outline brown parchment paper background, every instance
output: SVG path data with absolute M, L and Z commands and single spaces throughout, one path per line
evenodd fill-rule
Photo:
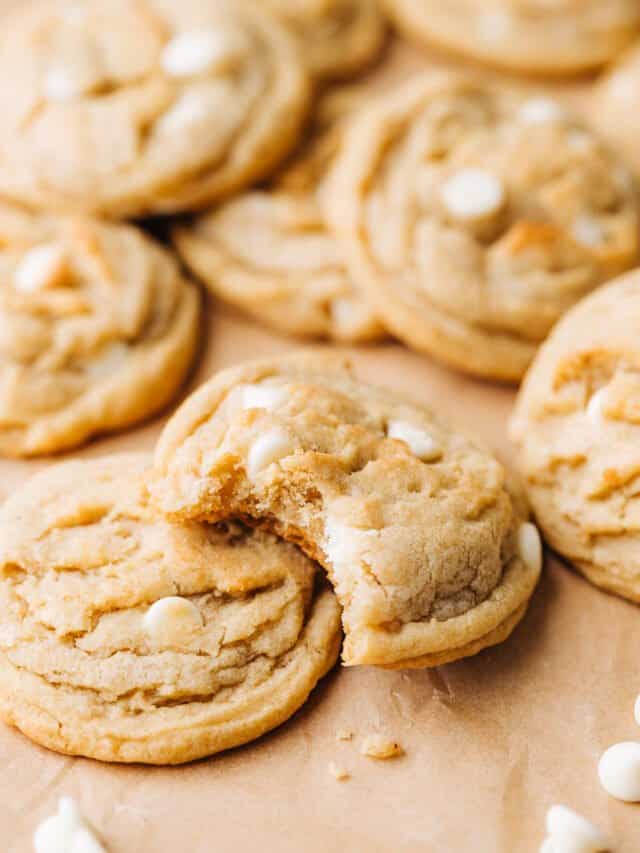
M 178 769 L 110 765 L 55 755 L 0 723 L 0 853 L 30 853 L 33 829 L 41 819 L 55 811 L 59 795 L 74 795 L 112 853 L 457 853 L 535 853 L 543 840 L 546 809 L 561 801 L 583 813 L 611 835 L 616 853 L 640 851 L 640 806 L 624 805 L 608 797 L 598 784 L 596 765 L 602 750 L 617 741 L 640 738 L 633 716 L 633 703 L 640 689 L 640 613 L 637 607 L 599 592 L 548 554 L 544 576 L 526 618 L 509 641 L 474 658 L 432 670 L 396 673 L 368 668 L 336 668 L 315 691 L 306 706 L 284 726 L 251 745 Z M 430 403 L 464 428 L 476 430 L 507 463 L 513 455 L 504 430 L 515 392 L 466 378 L 392 343 L 378 347 L 350 350 L 362 376 Z M 297 344 L 265 330 L 227 309 L 209 307 L 202 355 L 190 389 L 222 367 L 250 358 L 293 349 Z M 87 457 L 123 450 L 152 449 L 165 417 L 121 436 L 97 441 L 75 455 Z M 358 753 L 362 735 L 382 732 L 399 740 L 407 755 L 389 762 L 374 762 Z M 32 462 L 0 461 L 0 500 L 51 460 Z M 394 45 L 387 75 L 403 77 L 415 68 L 444 61 Z M 350 771 L 352 779 L 339 783 L 327 772 L 330 760 Z M 562 86 L 560 96 L 583 102 L 584 84 Z M 338 729 L 354 730 L 353 742 L 338 742 Z

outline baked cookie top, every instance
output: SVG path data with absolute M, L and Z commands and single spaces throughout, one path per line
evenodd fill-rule
M 408 343 L 470 373 L 507 380 L 519 380 L 547 331 L 572 304 L 614 274 L 632 266 L 638 259 L 638 205 L 631 177 L 614 155 L 589 131 L 552 100 L 477 83 L 461 75 L 422 75 L 381 96 L 350 126 L 325 195 L 326 215 L 342 238 L 352 274 L 366 292 L 385 326 Z
M 621 49 L 640 33 L 640 9 L 634 0 L 559 0 L 463 0 L 385 0 L 386 7 L 398 25 L 409 37 L 434 43 L 474 59 L 521 72 L 552 74 L 573 73 L 600 66 L 616 57 Z
M 281 0 L 253 0 L 271 11 L 287 24 L 299 40 L 303 57 L 314 76 L 324 78 L 345 76 L 359 71 L 371 61 L 381 49 L 385 35 L 384 20 L 377 0 Z
M 347 271 L 341 248 L 326 224 L 319 201 L 323 180 L 339 150 L 348 113 L 365 99 L 362 90 L 355 88 L 334 90 L 323 97 L 318 105 L 308 140 L 296 157 L 281 171 L 266 190 L 249 191 L 174 229 L 174 243 L 184 261 L 217 295 L 278 330 L 295 335 L 330 338 L 346 342 L 372 341 L 384 336 L 383 329 Z
M 540 350 L 523 384 L 511 423 L 511 435 L 519 449 L 519 461 L 536 515 L 551 545 L 570 560 L 597 585 L 640 602 L 640 498 L 638 492 L 640 465 L 640 274 L 636 270 L 599 289 L 564 316 Z
M 192 363 L 198 335 L 199 299 L 196 288 L 182 277 L 172 256 L 135 227 L 106 224 L 87 219 L 38 216 L 0 205 L 0 455 L 25 456 L 55 452 L 80 444 L 94 434 L 112 431 L 141 420 L 160 409 L 174 396 Z
M 287 719 L 305 700 L 317 681 L 336 662 L 341 638 L 338 606 L 332 592 L 316 583 L 316 566 L 295 547 L 263 532 L 252 532 L 235 523 L 222 527 L 193 524 L 172 524 L 151 511 L 144 486 L 147 458 L 138 454 L 51 466 L 14 494 L 0 511 L 0 599 L 3 615 L 0 636 L 0 714 L 34 740 L 54 750 L 110 761 L 162 764 L 189 761 L 252 740 Z
M 428 410 L 384 390 L 358 382 L 344 360 L 313 351 L 283 358 L 248 364 L 221 372 L 191 396 L 168 423 L 158 443 L 150 489 L 159 507 L 174 518 L 216 521 L 231 516 L 244 517 L 295 542 L 326 568 L 342 608 L 346 638 L 342 656 L 347 664 L 374 664 L 398 667 L 436 665 L 474 652 L 507 636 L 522 615 L 539 577 L 541 557 L 529 540 L 537 533 L 526 521 L 526 507 L 507 489 L 505 470 L 491 454 L 446 426 Z
M 264 176 L 294 143 L 308 106 L 309 86 L 294 39 L 275 18 L 246 0 L 180 0 L 87 0 L 83 2 L 31 3 L 5 21 L 0 39 L 0 72 L 13 82 L 0 93 L 0 192 L 31 206 L 123 216 L 172 211 L 202 205 Z
M 640 176 L 640 153 L 638 142 L 640 135 L 640 45 L 626 52 L 623 56 L 599 81 L 588 102 L 590 120 L 623 156 L 633 170 L 636 177 Z

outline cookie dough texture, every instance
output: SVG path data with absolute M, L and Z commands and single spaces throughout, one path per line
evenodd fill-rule
M 288 26 L 298 40 L 303 57 L 313 75 L 320 78 L 342 77 L 358 72 L 378 54 L 383 44 L 385 36 L 384 20 L 377 0 L 280 0 L 252 0 L 257 4 L 266 7 Z
M 640 135 L 640 46 L 636 46 L 624 54 L 621 60 L 613 66 L 598 82 L 587 105 L 590 120 L 621 154 L 633 170 L 636 178 L 640 177 L 640 153 L 638 142 Z
M 0 41 L 0 72 L 13 83 L 0 94 L 0 193 L 31 206 L 121 217 L 153 213 L 168 213 L 206 204 L 265 176 L 296 141 L 309 104 L 309 83 L 294 38 L 278 20 L 248 0 L 120 0 L 76 2 L 27 4 L 4 23 Z
M 277 330 L 289 334 L 312 337 L 325 337 L 344 342 L 367 342 L 383 338 L 384 331 L 346 268 L 342 248 L 327 226 L 319 199 L 324 179 L 341 146 L 347 114 L 363 102 L 364 96 L 359 89 L 338 89 L 321 99 L 308 140 L 300 152 L 265 190 L 248 191 L 173 230 L 174 244 L 185 263 L 215 294 Z
M 325 194 L 326 215 L 343 242 L 349 267 L 386 327 L 405 342 L 458 368 L 480 376 L 509 381 L 520 379 L 539 345 L 559 317 L 578 300 L 613 275 L 627 269 L 638 261 L 638 206 L 631 175 L 601 141 L 571 117 L 559 103 L 540 96 L 524 96 L 509 89 L 475 83 L 464 75 L 430 74 L 417 77 L 377 99 L 351 124 Z
M 486 451 L 448 428 L 428 410 L 378 388 L 358 382 L 345 360 L 312 351 L 275 360 L 252 363 L 221 372 L 194 394 L 171 419 L 159 441 L 150 489 L 160 509 L 177 519 L 219 520 L 236 515 L 291 540 L 325 567 L 343 609 L 345 663 L 405 667 L 436 665 L 468 655 L 506 638 L 523 615 L 539 576 L 540 564 L 523 560 L 518 549 L 519 532 L 527 509 L 507 488 L 504 468 Z
M 640 31 L 640 12 L 636 0 L 557 0 L 551 3 L 546 0 L 440 0 L 385 0 L 386 7 L 399 27 L 408 37 L 455 51 L 464 56 L 515 71 L 551 74 L 573 73 L 600 66 L 613 59 Z
M 110 225 L 87 219 L 35 216 L 4 206 L 0 210 L 0 455 L 27 456 L 57 452 L 80 444 L 94 435 L 121 429 L 156 413 L 175 396 L 193 361 L 198 336 L 200 301 L 195 287 L 183 278 L 173 257 L 134 227 Z
M 539 353 L 524 382 L 511 423 L 511 436 L 518 446 L 520 465 L 536 516 L 548 543 L 598 586 L 634 601 L 640 601 L 640 500 L 637 487 L 640 465 L 640 274 L 635 271 L 602 288 L 578 305 L 559 323 Z
M 0 598 L 3 616 L 0 632 L 0 715 L 35 741 L 56 751 L 109 761 L 169 764 L 188 761 L 248 742 L 283 722 L 302 705 L 317 681 L 336 662 L 340 641 L 339 609 L 332 593 L 316 583 L 316 566 L 296 548 L 263 532 L 250 532 L 235 523 L 221 528 L 195 524 L 174 525 L 158 517 L 150 508 L 144 486 L 147 457 L 130 455 L 57 465 L 37 476 L 10 498 L 0 512 Z M 171 596 L 180 596 L 199 618 L 195 624 L 173 624 L 167 639 L 150 634 L 144 618 L 152 604 Z

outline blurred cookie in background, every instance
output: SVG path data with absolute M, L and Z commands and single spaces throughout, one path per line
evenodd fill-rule
M 587 112 L 591 121 L 599 130 L 625 158 L 637 177 L 640 177 L 640 42 L 622 56 L 619 62 L 612 66 L 599 81 L 587 104 Z

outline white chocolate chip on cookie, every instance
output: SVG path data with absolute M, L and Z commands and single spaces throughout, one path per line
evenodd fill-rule
M 495 43 L 507 37 L 511 27 L 511 21 L 510 16 L 505 12 L 494 11 L 483 13 L 477 20 L 478 37 L 485 42 Z
M 188 642 L 193 636 L 195 632 L 201 629 L 203 625 L 202 617 L 197 607 L 189 600 L 179 596 L 168 596 L 158 600 L 148 609 L 143 618 L 144 627 L 151 639 L 158 645 L 170 645 Z
M 598 773 L 601 785 L 611 796 L 626 802 L 640 802 L 640 743 L 634 742 L 624 742 L 614 745 L 604 752 L 598 766 Z
M 247 463 L 247 470 L 250 477 L 254 477 L 271 464 L 292 453 L 294 449 L 290 436 L 283 429 L 275 428 L 263 434 L 254 442 L 249 451 Z
M 404 421 L 390 421 L 387 427 L 387 434 L 389 438 L 403 441 L 409 448 L 413 454 L 425 462 L 430 462 L 435 461 L 442 456 L 442 448 L 434 438 L 427 432 Z
M 604 418 L 603 411 L 603 405 L 605 393 L 605 389 L 603 388 L 592 395 L 588 403 L 586 411 L 588 419 L 599 427 L 602 423 Z
M 81 81 L 73 76 L 70 70 L 62 66 L 50 68 L 43 80 L 42 87 L 45 98 L 50 101 L 65 101 L 70 100 L 83 94 L 84 87 Z
M 540 571 L 542 567 L 543 559 L 543 552 L 541 538 L 538 529 L 533 523 L 527 522 L 521 524 L 518 530 L 518 552 L 522 560 L 528 568 Z
M 157 121 L 155 127 L 159 133 L 170 134 L 203 121 L 210 115 L 212 110 L 223 107 L 230 94 L 228 89 L 221 80 L 217 87 L 210 85 L 207 89 L 197 88 L 185 90 L 172 105 Z
M 254 408 L 272 411 L 287 401 L 288 395 L 285 389 L 280 386 L 253 384 L 245 386 L 242 390 L 242 402 L 243 408 L 250 409 Z
M 552 843 L 549 848 L 555 853 L 603 853 L 610 849 L 608 840 L 597 827 L 585 818 L 563 805 L 554 805 L 549 809 L 546 819 L 546 829 Z
M 519 118 L 524 124 L 532 125 L 559 122 L 566 119 L 566 112 L 561 104 L 551 98 L 544 96 L 536 96 L 525 101 L 520 107 L 518 113 Z
M 464 220 L 470 220 L 482 217 L 490 216 L 498 212 L 504 204 L 505 198 L 504 190 L 501 182 L 497 177 L 481 169 L 473 168 L 465 168 L 453 174 L 443 185 L 441 189 L 441 197 L 444 205 L 450 215 L 457 219 Z
M 83 818 L 74 800 L 69 797 L 62 797 L 59 801 L 58 810 L 56 814 L 44 820 L 37 828 L 34 834 L 33 841 L 35 853 L 92 853 L 105 853 L 105 849 L 93 833 Z
M 245 44 L 238 34 L 225 30 L 212 29 L 207 29 L 186 31 L 178 34 L 172 38 L 164 48 L 161 59 L 163 70 L 172 77 L 191 76 L 213 71 L 223 72 L 229 69 L 243 52 Z
M 64 247 L 57 243 L 48 243 L 30 249 L 23 256 L 15 270 L 13 283 L 15 288 L 24 293 L 29 293 L 60 285 L 68 271 L 67 264 L 68 258 Z
M 589 248 L 593 248 L 602 244 L 603 240 L 603 231 L 599 222 L 595 219 L 587 215 L 584 215 L 577 218 L 573 224 L 571 231 L 573 238 L 580 244 Z

